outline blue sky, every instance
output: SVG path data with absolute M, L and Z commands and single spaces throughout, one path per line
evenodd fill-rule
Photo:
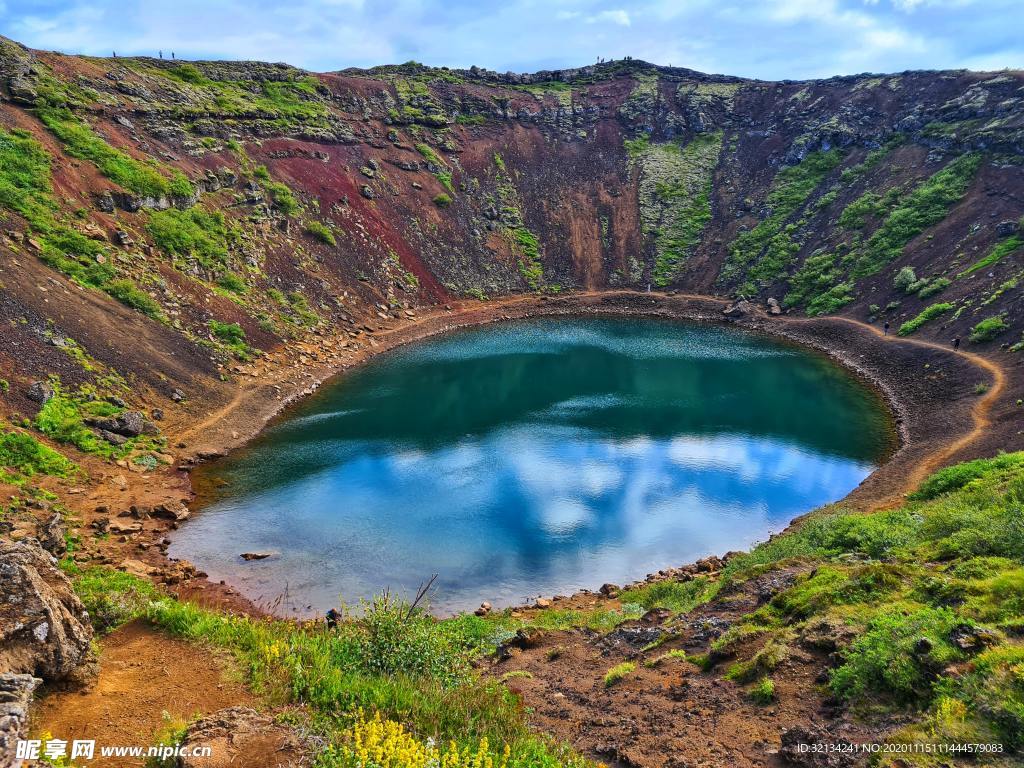
M 623 55 L 706 71 L 772 79 L 818 77 L 840 74 L 947 68 L 999 69 L 1024 67 L 1024 7 L 1021 0 L 509 0 L 143 0 L 0 0 L 0 33 L 37 48 L 98 55 L 145 54 L 174 50 L 179 58 L 220 58 L 283 61 L 318 71 L 415 60 L 434 65 L 480 66 L 501 71 L 524 71 L 580 65 Z

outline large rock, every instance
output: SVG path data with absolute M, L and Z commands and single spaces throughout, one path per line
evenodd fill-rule
M 43 681 L 30 675 L 9 673 L 0 674 L 0 768 L 11 768 L 21 761 L 15 761 L 17 742 L 27 736 L 28 724 L 28 709 L 34 689 Z
M 48 682 L 81 681 L 83 677 L 82 667 L 91 661 L 90 644 L 93 633 L 88 615 L 66 576 L 58 569 L 56 559 L 37 545 L 23 542 L 0 542 L 0 671 L 31 674 Z
M 740 318 L 744 317 L 752 312 L 753 308 L 750 302 L 741 299 L 731 304 L 723 310 L 722 314 L 728 318 Z
M 91 418 L 86 420 L 87 424 L 103 432 L 107 432 L 127 437 L 136 437 L 143 433 L 146 425 L 146 421 L 142 413 L 138 411 L 127 411 L 117 416 L 110 418 Z
M 54 395 L 54 389 L 50 383 L 42 381 L 36 381 L 30 385 L 26 395 L 29 399 L 41 405 L 46 404 Z
M 182 744 L 190 756 L 179 759 L 179 768 L 234 768 L 238 766 L 265 766 L 269 768 L 298 768 L 309 764 L 310 749 L 294 731 L 276 722 L 269 716 L 248 707 L 240 706 L 220 710 L 198 721 L 189 727 Z M 193 757 L 194 747 L 210 746 L 211 757 Z

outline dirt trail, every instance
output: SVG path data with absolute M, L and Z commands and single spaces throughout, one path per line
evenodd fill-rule
M 943 446 L 918 462 L 905 480 L 903 494 L 913 491 L 930 475 L 939 469 L 951 458 L 974 442 L 980 439 L 991 424 L 989 416 L 992 407 L 1004 391 L 1006 384 L 1006 374 L 1002 366 L 977 353 L 960 351 L 955 352 L 991 375 L 992 383 L 987 391 L 975 404 L 972 409 L 973 428 L 970 432 Z M 903 344 L 939 350 L 948 353 L 952 351 L 950 346 L 924 340 L 909 339 L 887 334 L 875 326 L 850 318 L 836 316 L 827 318 L 786 318 L 785 322 L 794 324 L 814 322 L 840 322 L 850 324 L 869 331 L 885 343 Z
M 138 619 L 116 630 L 101 640 L 100 672 L 94 688 L 83 692 L 54 691 L 44 695 L 33 710 L 32 733 L 37 737 L 45 732 L 64 740 L 96 739 L 97 757 L 87 764 L 96 767 L 140 765 L 142 760 L 127 758 L 100 758 L 99 746 L 150 746 L 156 743 L 155 734 L 167 725 L 163 718 L 165 711 L 176 724 L 229 706 L 254 705 L 255 697 L 238 679 L 229 660 L 206 648 L 175 639 Z

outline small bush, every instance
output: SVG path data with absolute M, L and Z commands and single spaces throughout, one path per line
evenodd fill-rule
M 328 226 L 316 220 L 312 220 L 306 223 L 306 232 L 323 243 L 332 247 L 337 247 L 337 241 L 333 232 Z
M 920 312 L 917 316 L 901 325 L 898 331 L 898 335 L 905 336 L 912 334 L 926 323 L 943 314 L 953 309 L 954 305 L 947 302 L 943 302 L 930 305 Z
M 300 206 L 298 201 L 289 187 L 283 183 L 277 182 L 267 182 L 265 186 L 271 197 L 273 205 L 286 216 L 290 216 L 299 211 Z
M 895 289 L 903 292 L 907 292 L 910 286 L 917 282 L 917 277 L 914 268 L 909 265 L 900 269 L 894 279 L 893 284 Z
M 449 194 L 445 193 L 440 193 L 433 198 L 433 202 L 439 207 L 443 208 L 447 207 L 452 204 L 453 198 Z
M 606 688 L 613 686 L 634 672 L 637 665 L 633 662 L 623 662 L 609 669 L 604 676 L 603 681 Z
M 116 279 L 103 286 L 103 290 L 111 296 L 127 306 L 142 312 L 153 319 L 159 319 L 163 316 L 161 306 L 148 294 L 143 291 L 133 282 L 127 279 Z
M 247 292 L 247 286 L 244 280 L 233 272 L 226 272 L 217 281 L 218 285 L 223 288 L 234 293 L 243 294 Z
M 773 702 L 775 698 L 775 689 L 774 682 L 768 677 L 763 677 L 750 689 L 749 694 L 751 699 L 756 703 L 762 705 L 767 705 Z
M 969 337 L 969 341 L 973 343 L 983 343 L 991 340 L 1010 327 L 1002 316 L 991 316 L 977 323 L 971 330 Z
M 951 609 L 925 606 L 900 609 L 895 607 L 876 616 L 869 624 L 866 632 L 857 638 L 843 654 L 843 664 L 832 673 L 830 685 L 836 694 L 848 699 L 860 699 L 869 695 L 885 695 L 904 702 L 928 702 L 939 674 L 947 665 L 960 659 L 963 654 L 948 641 L 951 631 L 962 622 Z

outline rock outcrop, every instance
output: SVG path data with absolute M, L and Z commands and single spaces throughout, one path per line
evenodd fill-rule
M 0 677 L 0 768 L 11 768 L 17 764 L 15 759 L 17 742 L 26 736 L 28 721 L 28 708 L 34 691 L 41 682 L 38 678 L 25 674 L 3 673 Z
M 93 632 L 88 615 L 66 576 L 61 572 L 54 557 L 34 543 L 0 543 L 0 671 L 34 675 L 49 683 L 81 682 L 87 679 L 91 660 L 90 647 Z

